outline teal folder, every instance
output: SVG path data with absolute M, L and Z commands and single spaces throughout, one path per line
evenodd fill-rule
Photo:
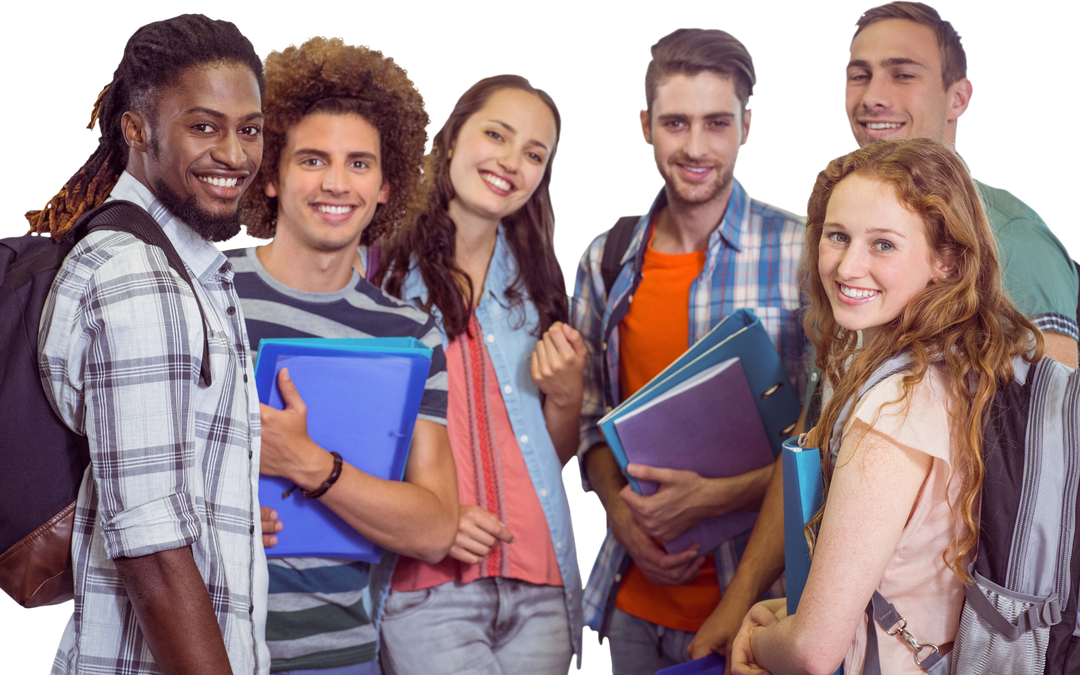
M 347 463 L 371 475 L 390 480 L 403 479 L 415 422 L 430 369 L 431 349 L 411 338 L 379 338 L 335 339 L 299 338 L 291 339 L 262 339 L 255 368 L 260 401 L 279 410 L 284 407 L 277 385 L 277 372 L 285 366 L 307 408 L 308 431 L 311 439 L 326 450 L 339 452 Z M 260 476 L 259 503 L 275 509 L 284 526 L 276 546 L 266 550 L 269 557 L 304 556 L 331 557 L 377 562 L 382 551 L 317 500 L 304 497 L 299 488 L 284 496 L 293 484 L 279 477 Z
M 796 393 L 783 369 L 779 356 L 760 320 L 748 309 L 738 309 L 723 319 L 705 336 L 640 390 L 602 418 L 599 425 L 615 458 L 625 474 L 628 460 L 615 427 L 615 420 L 706 369 L 733 358 L 739 358 L 774 455 L 778 456 L 783 442 L 792 431 L 800 413 L 800 404 Z M 627 474 L 627 479 L 635 491 L 641 494 L 642 490 L 637 480 Z
M 783 443 L 782 456 L 784 495 L 785 574 L 787 593 L 787 611 L 789 616 L 795 614 L 807 581 L 811 562 L 809 547 L 805 537 L 805 526 L 821 508 L 823 496 L 823 477 L 819 450 L 800 446 L 797 438 L 790 438 Z M 842 665 L 834 675 L 843 675 Z

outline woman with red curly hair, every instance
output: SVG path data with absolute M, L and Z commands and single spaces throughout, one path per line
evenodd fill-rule
M 567 299 L 563 278 L 552 247 L 554 220 L 548 189 L 559 133 L 559 114 L 551 98 L 522 77 L 505 75 L 481 80 L 463 95 L 435 139 L 424 176 L 430 177 L 429 203 L 412 225 L 382 249 L 384 289 L 433 314 L 442 331 L 449 374 L 448 430 L 457 469 L 461 507 L 457 535 L 448 557 L 436 565 L 405 557 L 397 565 L 381 625 L 384 667 L 395 673 L 566 673 L 573 652 L 581 653 L 581 587 L 568 505 L 560 470 L 577 449 L 585 348 L 579 333 L 566 325 Z
M 996 244 L 974 184 L 958 156 L 940 144 L 922 139 L 876 143 L 833 161 L 819 175 L 808 206 L 807 243 L 801 269 L 803 287 L 811 300 L 804 328 L 817 347 L 817 363 L 835 389 L 806 445 L 823 448 L 827 498 L 819 518 L 810 573 L 796 616 L 786 617 L 784 600 L 759 603 L 750 611 L 733 646 L 734 673 L 832 673 L 842 662 L 846 673 L 862 673 L 868 642 L 876 642 L 881 672 L 922 674 L 910 647 L 898 633 L 889 635 L 875 622 L 869 627 L 865 608 L 876 590 L 907 620 L 907 630 L 924 645 L 932 643 L 945 652 L 957 634 L 969 561 L 978 537 L 978 499 L 984 471 L 982 440 L 985 412 L 999 387 L 1013 381 L 1013 358 L 1035 361 L 1042 355 L 1042 336 L 1004 294 Z M 907 353 L 913 366 L 885 379 L 860 397 L 856 394 L 883 362 Z M 864 347 L 856 349 L 860 331 Z

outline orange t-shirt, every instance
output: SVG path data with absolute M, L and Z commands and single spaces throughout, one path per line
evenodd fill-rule
M 474 313 L 470 321 L 470 332 L 459 336 L 448 345 L 446 352 L 449 390 L 447 415 L 449 440 L 456 465 L 460 503 L 476 505 L 498 516 L 515 537 L 511 543 L 501 542 L 477 564 L 466 564 L 448 556 L 436 565 L 402 556 L 395 570 L 391 589 L 398 591 L 415 591 L 457 580 L 466 583 L 485 577 L 506 577 L 541 585 L 563 586 L 563 582 L 547 522 L 508 415 L 492 361 L 484 344 L 480 325 Z
M 663 254 L 653 250 L 651 235 L 644 256 L 641 281 L 633 296 L 628 312 L 619 325 L 620 358 L 619 363 L 620 392 L 624 400 L 640 389 L 687 350 L 689 343 L 689 294 L 692 283 L 701 273 L 707 257 L 704 250 L 686 254 Z M 616 597 L 616 607 L 627 613 L 665 627 L 696 633 L 721 600 L 714 557 L 710 552 L 698 576 L 682 586 L 676 587 L 658 585 L 649 581 L 635 564 L 631 563 Z

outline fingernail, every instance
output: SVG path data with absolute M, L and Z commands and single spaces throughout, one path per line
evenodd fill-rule
M 282 368 L 280 372 L 282 373 L 282 375 L 287 382 L 291 379 L 289 375 L 288 370 L 287 368 Z

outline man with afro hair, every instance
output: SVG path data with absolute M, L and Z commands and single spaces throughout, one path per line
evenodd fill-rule
M 305 491 L 316 491 L 326 481 L 332 485 L 316 498 L 373 543 L 385 548 L 384 560 L 402 554 L 434 562 L 444 559 L 457 531 L 457 478 L 446 429 L 447 384 L 446 361 L 436 325 L 428 315 L 387 295 L 365 280 L 357 247 L 400 225 L 418 191 L 428 119 L 422 99 L 403 69 L 377 51 L 346 45 L 339 39 L 314 38 L 300 46 L 269 54 L 266 63 L 264 170 L 244 197 L 242 218 L 252 236 L 274 238 L 266 246 L 230 251 L 252 350 L 266 337 L 416 337 L 434 350 L 403 482 L 383 480 L 345 463 L 338 473 L 333 455 L 308 437 L 304 403 L 283 369 L 277 381 L 287 407 L 280 411 L 262 405 L 262 474 L 285 477 Z M 377 647 L 380 594 L 367 588 L 376 568 L 364 562 L 334 559 L 285 557 L 269 559 L 270 588 L 267 633 L 273 672 L 349 675 L 378 673 Z M 270 548 L 289 533 L 289 525 L 263 506 L 264 543 Z

